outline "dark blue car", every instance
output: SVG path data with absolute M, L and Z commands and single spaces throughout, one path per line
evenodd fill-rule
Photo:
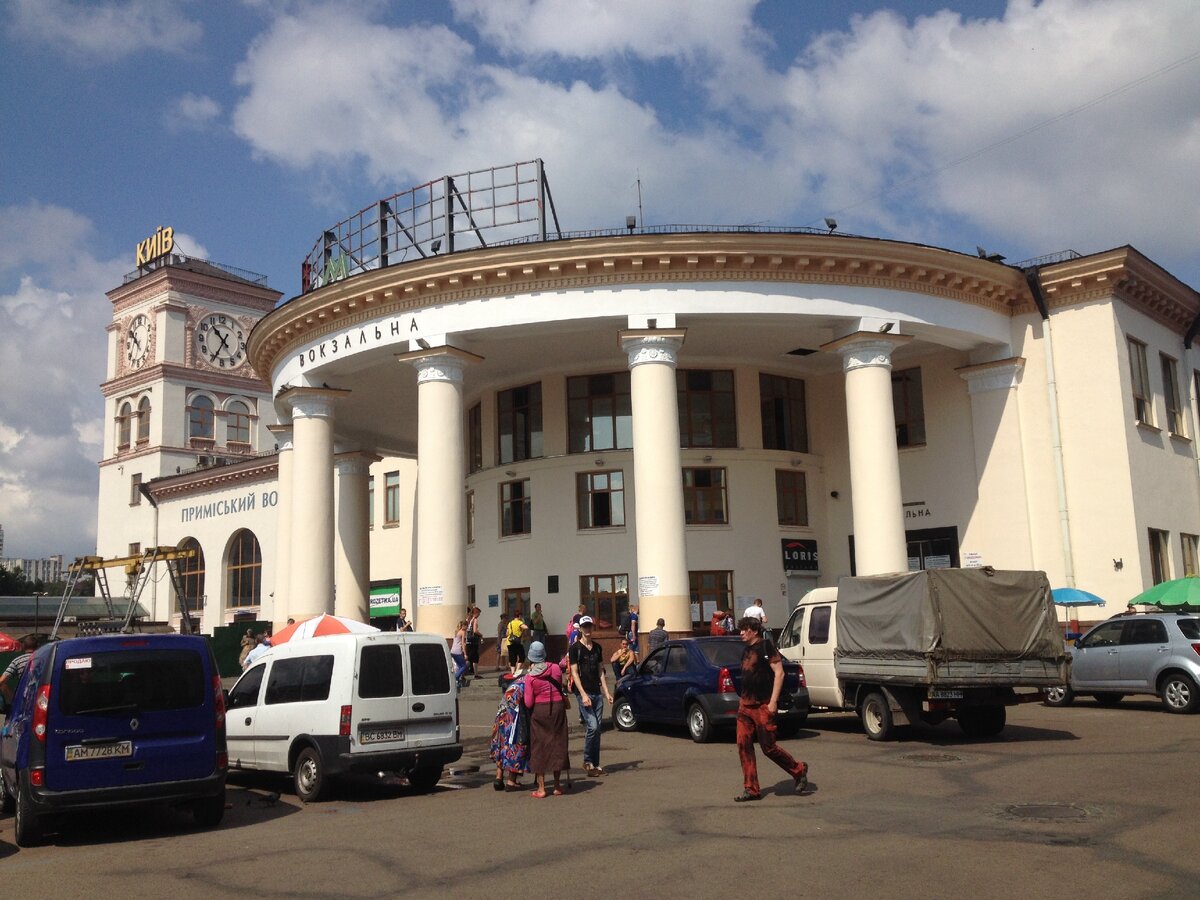
M 9 717 L 0 731 L 0 795 L 5 811 L 16 811 L 16 841 L 21 847 L 37 844 L 53 819 L 71 811 L 156 802 L 187 806 L 202 826 L 216 826 L 224 815 L 227 766 L 224 695 L 213 656 L 204 637 L 168 634 L 80 637 L 48 644 L 37 650 L 17 688 Z
M 716 728 L 735 725 L 741 685 L 740 663 L 744 645 L 738 637 L 701 637 L 669 641 L 643 661 L 636 672 L 620 680 L 614 694 L 613 717 L 615 726 L 622 731 L 633 731 L 643 722 L 685 725 L 694 741 L 703 742 L 711 740 Z M 810 705 L 808 692 L 799 663 L 784 660 L 785 680 L 779 701 L 778 734 L 781 738 L 794 737 L 806 720 Z

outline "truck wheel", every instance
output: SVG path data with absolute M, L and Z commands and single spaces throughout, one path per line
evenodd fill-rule
M 860 717 L 865 731 L 869 739 L 875 741 L 887 741 L 893 736 L 895 729 L 893 723 L 893 718 L 887 698 L 881 692 L 874 692 L 867 695 L 862 702 L 860 710 Z
M 204 798 L 196 802 L 193 808 L 193 816 L 196 823 L 201 827 L 210 828 L 218 826 L 222 820 L 225 810 L 225 794 L 223 790 L 219 795 Z
M 1075 697 L 1074 691 L 1069 686 L 1055 686 L 1044 690 L 1044 701 L 1045 705 L 1053 707 L 1063 707 L 1071 705 L 1074 701 Z
M 1096 702 L 1100 705 L 1106 707 L 1115 707 L 1120 703 L 1124 696 L 1123 694 L 1110 692 L 1102 692 L 1094 695 Z
M 16 844 L 20 847 L 25 848 L 37 846 L 42 842 L 43 834 L 42 824 L 39 817 L 32 809 L 32 801 L 25 790 L 18 783 L 15 804 L 15 820 L 14 827 Z
M 315 802 L 321 798 L 325 790 L 326 780 L 320 755 L 316 749 L 311 747 L 306 747 L 301 751 L 296 760 L 293 774 L 295 791 L 299 799 L 304 803 Z
M 1163 705 L 1171 713 L 1185 714 L 1193 712 L 1200 701 L 1196 682 L 1186 674 L 1179 672 L 1170 673 L 1163 679 L 1160 690 L 1160 694 Z
M 967 737 L 974 738 L 992 737 L 1000 733 L 1006 724 L 1006 708 L 1001 705 L 980 706 L 966 707 L 960 711 L 957 718 L 961 729 Z
M 442 771 L 442 766 L 432 767 L 415 768 L 406 775 L 411 787 L 419 793 L 428 793 L 434 790 L 441 777 Z
M 615 727 L 621 732 L 631 732 L 637 730 L 637 721 L 628 698 L 622 696 L 617 699 L 614 705 L 612 714 Z
M 713 727 L 708 715 L 699 703 L 694 703 L 688 708 L 687 719 L 687 724 L 689 732 L 693 740 L 698 743 L 705 743 L 710 742 L 713 736 Z

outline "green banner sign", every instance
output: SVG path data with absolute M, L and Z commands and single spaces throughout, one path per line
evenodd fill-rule
M 369 606 L 369 613 L 372 618 L 398 615 L 401 607 L 401 594 L 399 585 L 380 587 L 372 587 L 370 591 Z

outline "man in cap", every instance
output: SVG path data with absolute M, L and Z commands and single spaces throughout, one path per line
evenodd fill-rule
M 580 718 L 586 729 L 584 744 L 584 769 L 588 776 L 602 776 L 607 774 L 600 766 L 600 742 L 605 700 L 611 704 L 612 697 L 607 684 L 602 648 L 592 638 L 594 623 L 590 616 L 584 614 L 578 621 L 580 638 L 569 646 L 568 656 L 572 679 L 578 693 Z

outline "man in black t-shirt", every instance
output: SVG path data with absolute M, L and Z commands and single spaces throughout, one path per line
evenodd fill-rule
M 761 620 L 747 615 L 738 623 L 744 647 L 741 663 L 742 688 L 736 722 L 737 747 L 744 778 L 744 792 L 735 798 L 735 803 L 761 799 L 761 792 L 758 780 L 754 743 L 756 738 L 765 755 L 793 777 L 795 793 L 802 793 L 807 785 L 808 764 L 797 761 L 776 743 L 776 720 L 777 706 L 784 679 L 783 660 L 772 642 L 764 639 Z
M 568 653 L 569 664 L 579 701 L 580 718 L 586 729 L 584 745 L 584 769 L 588 776 L 602 776 L 607 774 L 600 766 L 600 745 L 601 725 L 604 713 L 604 701 L 613 702 L 607 684 L 602 649 L 591 637 L 594 625 L 591 617 L 583 614 L 578 621 L 580 638 L 570 645 Z

